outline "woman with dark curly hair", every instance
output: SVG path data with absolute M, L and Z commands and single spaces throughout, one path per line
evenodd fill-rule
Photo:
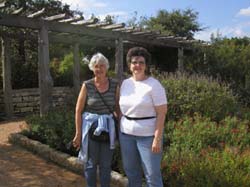
M 139 47 L 134 47 L 129 50 L 127 56 L 127 63 L 132 75 L 131 77 L 123 81 L 120 90 L 120 98 L 119 102 L 121 113 L 120 132 L 120 141 L 123 165 L 126 174 L 129 182 L 129 187 L 142 187 L 142 170 L 146 179 L 147 187 L 163 187 L 162 177 L 160 168 L 162 156 L 162 139 L 166 113 L 167 113 L 167 100 L 165 90 L 164 88 L 158 80 L 152 77 L 147 74 L 148 69 L 148 65 L 150 62 L 151 55 L 145 48 Z

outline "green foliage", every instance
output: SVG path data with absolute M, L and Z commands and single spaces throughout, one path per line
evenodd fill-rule
M 227 117 L 218 123 L 212 121 L 208 118 L 197 115 L 193 117 L 185 117 L 178 121 L 170 121 L 167 126 L 166 131 L 166 139 L 170 141 L 171 145 L 170 149 L 180 152 L 183 150 L 189 150 L 189 151 L 197 154 L 204 149 L 210 148 L 223 149 L 227 146 L 232 147 L 237 147 L 238 150 L 241 151 L 248 147 L 250 142 L 249 129 L 250 128 L 248 120 L 241 120 L 234 117 Z
M 74 113 L 72 109 L 67 109 L 59 109 L 49 112 L 47 116 L 41 117 L 37 115 L 28 116 L 26 120 L 30 130 L 24 130 L 22 133 L 30 138 L 41 142 L 50 146 L 51 147 L 74 156 L 78 156 L 78 152 L 73 148 L 69 149 L 68 146 L 69 142 L 74 138 L 75 132 L 75 128 Z M 121 173 L 123 172 L 119 144 L 115 150 L 114 155 L 114 159 L 112 163 L 112 168 L 117 171 Z
M 208 150 L 203 150 L 203 155 L 195 155 L 187 151 L 186 153 L 170 162 L 166 159 L 163 161 L 169 163 L 168 167 L 163 169 L 164 186 L 175 187 L 214 187 L 223 187 L 227 186 L 234 187 L 246 187 L 250 185 L 249 169 L 250 157 L 249 153 L 235 154 L 231 149 L 225 149 L 225 151 L 221 152 L 214 150 Z
M 51 63 L 51 73 L 54 81 L 54 85 L 57 86 L 63 86 L 67 85 L 68 86 L 72 86 L 73 84 L 73 69 L 74 57 L 72 52 L 71 52 L 66 55 L 65 55 L 63 60 L 61 62 L 59 59 L 55 58 Z M 80 75 L 81 81 L 85 80 L 89 78 L 91 73 L 86 63 L 85 65 L 84 62 L 80 61 Z M 81 56 L 80 59 L 82 59 L 83 55 L 84 54 L 79 55 Z
M 207 187 L 222 186 L 250 186 L 249 165 L 250 161 L 249 152 L 250 134 L 249 127 L 249 120 L 240 120 L 235 117 L 228 117 L 218 123 L 216 123 L 207 118 L 196 115 L 194 118 L 186 117 L 176 122 L 172 121 L 168 123 L 165 130 L 164 157 L 162 164 L 162 169 L 165 186 L 177 187 L 186 186 L 198 187 L 202 186 Z
M 221 84 L 217 81 L 207 77 L 198 75 L 191 75 L 176 73 L 178 74 L 169 74 L 163 75 L 159 78 L 166 89 L 167 93 L 168 101 L 168 109 L 169 107 L 168 115 L 168 119 L 181 119 L 183 116 L 188 115 L 192 116 L 195 113 L 199 113 L 203 116 L 207 116 L 214 120 L 218 121 L 224 118 L 228 115 L 236 114 L 238 110 L 238 106 L 236 98 L 227 86 Z
M 64 152 L 68 152 L 71 151 L 67 149 L 66 145 L 73 139 L 75 130 L 74 119 L 74 114 L 71 110 L 63 109 L 59 109 L 55 111 L 50 111 L 49 114 L 41 118 L 39 115 L 35 115 L 27 117 L 27 122 L 29 126 L 30 130 L 29 131 L 25 131 L 24 133 L 33 139 L 37 140 L 49 145 L 51 147 Z M 70 152 L 71 154 L 76 155 L 76 151 L 72 152 Z
M 158 11 L 156 17 L 149 17 L 151 18 L 141 17 L 138 21 L 137 16 L 137 12 L 135 12 L 135 15 L 128 23 L 133 26 L 138 26 L 145 29 L 160 31 L 165 34 L 177 36 L 186 37 L 190 39 L 193 38 L 194 33 L 203 30 L 197 20 L 198 18 L 198 12 L 193 11 L 192 9 L 180 10 L 174 10 L 171 12 L 167 12 L 169 11 L 163 9 Z
M 187 71 L 192 72 L 196 72 L 203 73 L 207 75 L 215 78 L 219 77 L 222 81 L 227 82 L 230 86 L 234 93 L 238 95 L 242 103 L 248 106 L 250 105 L 250 39 L 246 37 L 245 38 L 219 39 L 213 41 L 212 45 L 207 47 L 198 49 L 198 48 L 194 51 L 194 55 L 190 55 L 185 58 L 184 66 Z
M 13 40 L 11 43 L 10 59 L 12 66 L 11 65 L 12 71 L 12 85 L 14 89 L 29 88 L 37 87 L 38 83 L 38 69 L 37 56 L 37 52 L 34 51 L 34 47 L 36 50 L 38 47 L 37 42 L 33 42 L 32 40 L 26 41 L 19 39 L 21 40 L 17 41 Z
M 67 13 L 69 15 L 73 15 L 74 11 L 72 11 L 69 9 L 69 5 L 65 4 L 62 4 L 62 2 L 57 0 L 10 0 L 6 1 L 6 6 L 3 10 L 2 8 L 1 11 L 3 13 L 10 13 L 17 9 L 21 8 L 22 6 L 23 10 L 21 13 L 21 15 L 25 15 L 33 13 L 38 11 L 42 9 L 43 8 L 45 8 L 45 14 L 46 16 L 50 16 L 63 13 Z

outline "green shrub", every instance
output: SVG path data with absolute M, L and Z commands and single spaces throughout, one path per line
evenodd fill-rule
M 207 187 L 244 186 L 249 186 L 250 182 L 249 167 L 250 159 L 249 155 L 250 135 L 249 127 L 250 125 L 248 120 L 240 120 L 235 117 L 227 117 L 218 123 L 214 122 L 207 118 L 196 115 L 193 117 L 185 117 L 177 122 L 173 121 L 169 122 L 166 126 L 165 132 L 164 153 L 164 158 L 162 164 L 162 169 L 164 182 L 164 186 L 179 187 L 183 186 L 192 187 L 209 186 Z
M 29 130 L 22 131 L 22 133 L 30 138 L 41 142 L 48 145 L 53 148 L 60 151 L 67 153 L 73 156 L 77 156 L 78 152 L 72 146 L 69 150 L 68 146 L 69 142 L 74 138 L 75 132 L 75 128 L 74 113 L 72 109 L 56 109 L 58 110 L 51 111 L 45 116 L 41 118 L 39 115 L 28 116 L 26 120 L 29 126 Z M 123 172 L 120 152 L 120 148 L 121 147 L 117 146 L 114 153 L 114 158 L 112 164 L 112 169 L 121 173 Z
M 189 115 L 191 116 L 195 113 L 200 113 L 201 115 L 209 117 L 214 120 L 218 121 L 224 118 L 228 115 L 233 115 L 237 113 L 239 107 L 236 98 L 227 86 L 219 83 L 218 81 L 208 78 L 204 76 L 192 75 L 181 74 L 177 73 L 178 74 L 167 74 L 159 78 L 167 91 L 168 103 L 168 119 L 171 120 L 181 119 L 185 115 Z
M 39 115 L 35 115 L 27 117 L 27 122 L 29 126 L 30 130 L 28 132 L 24 132 L 25 134 L 31 138 L 42 142 L 50 146 L 51 147 L 61 151 L 75 155 L 77 154 L 75 150 L 71 150 L 67 149 L 67 144 L 73 139 L 75 131 L 74 114 L 71 110 L 63 109 L 59 109 L 54 111 L 50 111 L 47 115 L 41 118 Z
M 171 154 L 171 160 L 165 156 L 163 163 L 168 163 L 162 169 L 164 181 L 164 186 L 175 187 L 236 187 L 246 187 L 250 185 L 249 166 L 250 161 L 249 152 L 238 154 L 230 149 L 226 149 L 222 151 L 223 152 L 213 149 L 204 149 L 201 155 L 194 154 L 187 151 L 180 154 Z
M 55 87 L 56 86 L 73 86 L 73 70 L 74 58 L 73 53 L 68 53 L 70 54 L 65 55 L 63 60 L 61 61 L 58 59 L 53 59 L 50 65 L 52 77 L 53 77 Z M 81 83 L 83 80 L 89 79 L 92 75 L 92 73 L 89 69 L 87 64 L 83 64 L 85 63 L 82 61 L 80 61 L 80 79 Z M 80 54 L 81 58 L 82 58 L 83 54 Z
M 234 147 L 242 151 L 249 147 L 250 143 L 250 125 L 248 120 L 241 120 L 234 117 L 227 117 L 223 120 L 218 123 L 212 121 L 208 118 L 202 117 L 198 115 L 193 116 L 195 117 L 185 117 L 177 122 L 173 121 L 168 122 L 167 126 L 165 130 L 165 140 L 171 143 L 164 142 L 170 146 L 170 151 L 175 150 L 180 152 L 183 150 L 188 150 L 194 153 L 198 154 L 201 150 L 209 147 L 214 148 L 221 150 L 225 148 L 225 146 Z

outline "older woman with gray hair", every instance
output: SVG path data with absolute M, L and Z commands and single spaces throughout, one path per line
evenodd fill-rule
M 111 165 L 114 148 L 114 142 L 116 137 L 115 129 L 115 125 L 113 117 L 113 113 L 116 113 L 119 93 L 119 89 L 118 82 L 112 79 L 107 76 L 107 71 L 109 68 L 109 62 L 107 58 L 100 53 L 96 53 L 91 59 L 89 63 L 89 68 L 94 74 L 93 78 L 84 82 L 82 85 L 78 98 L 75 111 L 75 128 L 76 126 L 75 136 L 73 140 L 73 146 L 80 150 L 78 158 L 84 162 L 84 172 L 87 183 L 87 187 L 96 187 L 97 167 L 99 167 L 99 174 L 101 187 L 110 187 L 110 181 Z

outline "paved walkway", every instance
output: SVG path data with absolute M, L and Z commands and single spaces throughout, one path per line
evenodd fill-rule
M 83 177 L 67 170 L 58 166 L 39 157 L 21 148 L 8 143 L 8 134 L 18 132 L 27 125 L 24 120 L 14 120 L 12 121 L 0 122 L 0 187 L 85 187 L 85 182 Z

